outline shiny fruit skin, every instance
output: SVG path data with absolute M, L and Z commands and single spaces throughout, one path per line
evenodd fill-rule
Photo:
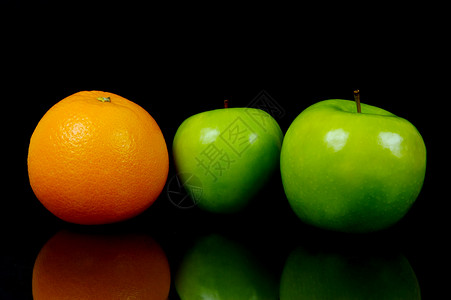
M 196 176 L 199 186 L 185 186 L 194 201 L 201 209 L 218 213 L 232 213 L 244 209 L 263 186 L 268 183 L 269 178 L 279 167 L 280 151 L 283 135 L 277 122 L 267 113 L 259 109 L 251 108 L 225 108 L 200 113 L 192 116 L 185 120 L 179 127 L 174 138 L 173 147 L 174 161 L 182 183 L 186 182 L 192 175 Z
M 281 175 L 286 195 L 292 208 L 300 219 L 307 223 L 321 228 L 346 232 L 369 232 L 389 227 L 404 216 L 416 199 L 422 187 L 425 175 L 426 163 L 426 149 L 421 135 L 411 123 L 384 110 L 373 106 L 362 104 L 362 113 L 357 113 L 355 103 L 347 100 L 325 100 L 311 106 L 302 112 L 292 123 L 286 133 L 281 152 Z
M 155 201 L 165 185 L 169 166 L 168 152 L 162 132 L 153 118 L 140 106 L 116 94 L 98 91 L 82 91 L 65 98 L 53 106 L 42 118 L 35 129 L 30 140 L 28 156 L 28 171 L 30 184 L 37 198 L 52 213 L 65 221 L 82 224 L 102 224 L 120 221 L 133 217 L 144 211 Z

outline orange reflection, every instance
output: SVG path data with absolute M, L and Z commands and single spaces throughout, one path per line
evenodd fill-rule
M 32 283 L 33 296 L 35 300 L 47 299 L 167 299 L 170 287 L 170 270 L 166 256 L 161 247 L 150 236 L 133 234 L 125 235 L 89 235 L 65 231 L 60 231 L 45 244 L 36 258 L 33 272 Z

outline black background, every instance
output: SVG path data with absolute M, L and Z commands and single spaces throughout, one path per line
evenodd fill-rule
M 403 23 L 398 23 L 399 10 L 384 13 L 384 20 L 369 18 L 370 11 L 317 13 L 317 18 L 306 18 L 317 9 L 303 8 L 302 14 L 284 14 L 289 8 L 277 10 L 267 7 L 209 9 L 209 15 L 185 13 L 183 6 L 176 9 L 155 7 L 150 11 L 135 14 L 134 10 L 86 10 L 79 7 L 61 8 L 58 14 L 51 13 L 48 4 L 38 7 L 44 14 L 32 13 L 35 8 L 20 4 L 11 6 L 19 18 L 7 26 L 3 74 L 7 78 L 2 84 L 2 148 L 7 152 L 3 164 L 4 175 L 0 230 L 2 234 L 0 296 L 6 299 L 31 299 L 31 270 L 37 254 L 46 241 L 62 228 L 86 232 L 106 232 L 139 231 L 152 235 L 164 248 L 174 273 L 183 255 L 197 236 L 212 232 L 218 232 L 241 242 L 267 261 L 268 266 L 278 277 L 288 254 L 296 244 L 307 244 L 316 247 L 332 247 L 336 245 L 369 248 L 373 251 L 399 251 L 407 257 L 417 275 L 424 300 L 431 298 L 442 290 L 445 279 L 441 272 L 448 255 L 444 247 L 449 234 L 446 213 L 448 197 L 443 191 L 447 174 L 439 172 L 446 160 L 443 148 L 446 141 L 446 80 L 440 74 L 445 62 L 441 57 L 440 35 L 435 31 L 441 24 L 432 23 L 425 29 L 420 21 L 404 16 Z M 63 222 L 46 211 L 33 194 L 28 182 L 26 160 L 29 139 L 38 121 L 51 106 L 65 97 L 82 90 L 101 90 L 116 93 L 142 106 L 153 116 L 162 129 L 170 154 L 174 134 L 183 120 L 196 113 L 221 107 L 224 99 L 229 99 L 231 107 L 246 107 L 263 91 L 284 109 L 285 114 L 277 119 L 283 132 L 303 109 L 316 102 L 330 98 L 352 99 L 352 91 L 359 88 L 362 102 L 383 108 L 412 122 L 423 136 L 428 152 L 426 178 L 421 194 L 405 218 L 388 230 L 366 235 L 351 235 L 322 231 L 302 224 L 290 210 L 278 174 L 245 212 L 230 216 L 216 216 L 198 210 L 177 208 L 169 200 L 165 189 L 155 204 L 140 216 L 122 223 L 98 226 L 81 226 Z M 172 156 L 168 180 L 175 175 Z M 173 287 L 170 297 L 176 297 Z

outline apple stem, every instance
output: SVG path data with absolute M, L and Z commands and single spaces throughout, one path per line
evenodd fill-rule
M 360 92 L 357 88 L 357 90 L 354 90 L 354 98 L 356 103 L 357 109 L 357 113 L 361 113 L 360 95 Z
M 226 98 L 224 101 L 224 108 L 228 108 L 229 107 L 228 102 L 229 102 Z

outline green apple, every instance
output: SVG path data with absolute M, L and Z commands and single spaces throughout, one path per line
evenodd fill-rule
M 268 272 L 245 247 L 233 241 L 219 235 L 213 234 L 200 239 L 188 253 L 184 257 L 175 277 L 175 286 L 181 300 L 208 299 L 234 300 L 263 299 L 267 300 L 274 299 L 278 299 L 278 285 L 275 276 Z
M 280 281 L 280 300 L 309 299 L 412 299 L 410 300 L 421 299 L 419 284 L 414 272 L 407 259 L 401 255 L 391 255 L 379 256 L 372 254 L 357 253 L 349 254 L 316 251 L 312 251 L 299 247 L 290 254 L 285 264 Z
M 425 175 L 426 163 L 426 149 L 421 135 L 411 123 L 383 109 L 368 105 L 361 104 L 361 113 L 357 112 L 356 103 L 352 101 L 333 99 L 319 102 L 305 109 L 293 122 L 287 131 L 282 145 L 280 165 L 283 186 L 290 205 L 299 218 L 308 224 L 327 229 L 346 232 L 369 232 L 389 227 L 404 216 L 416 199 L 422 187 Z
M 226 213 L 242 210 L 256 194 L 268 181 L 272 173 L 278 169 L 283 135 L 278 123 L 267 113 L 262 110 L 253 108 L 224 108 L 200 113 L 190 117 L 181 124 L 175 135 L 173 143 L 173 153 L 175 165 L 182 184 L 189 182 L 194 176 L 199 184 L 186 184 L 184 187 L 200 208 L 208 211 Z

